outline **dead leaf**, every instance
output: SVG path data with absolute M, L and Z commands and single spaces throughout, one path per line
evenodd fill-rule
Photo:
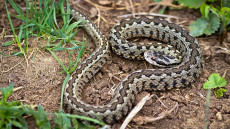
M 93 17 L 97 16 L 98 12 L 97 9 L 93 7 L 93 8 L 90 9 L 90 18 L 95 18 Z
M 138 7 L 138 12 L 148 12 L 149 10 L 149 5 L 150 1 L 148 0 L 140 0 L 140 5 Z
M 104 5 L 109 5 L 113 3 L 112 1 L 106 0 L 99 0 L 99 2 L 98 0 L 99 4 Z
M 132 10 L 132 8 L 129 2 L 125 2 L 125 7 L 127 11 L 131 12 Z
M 161 5 L 165 6 L 172 5 L 173 4 L 173 0 L 163 0 L 159 3 L 161 3 Z

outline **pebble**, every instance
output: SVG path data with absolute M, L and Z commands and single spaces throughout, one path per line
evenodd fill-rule
M 217 112 L 216 114 L 217 120 L 221 121 L 223 119 L 222 114 L 221 112 Z

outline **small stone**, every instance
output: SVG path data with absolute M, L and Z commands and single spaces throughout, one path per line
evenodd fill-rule
M 217 120 L 221 121 L 223 119 L 222 114 L 221 112 L 217 112 L 216 114 Z
M 98 15 L 98 13 L 97 9 L 93 7 L 93 8 L 90 9 L 90 18 L 93 18 Z
M 194 95 L 195 97 L 195 94 L 193 93 L 189 93 L 191 94 L 186 94 L 185 97 L 186 100 L 191 100 Z
M 229 31 L 226 35 L 226 38 L 227 42 L 230 42 L 230 35 Z

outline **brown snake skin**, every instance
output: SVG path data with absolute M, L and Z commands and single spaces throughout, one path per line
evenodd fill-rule
M 72 10 L 73 17 L 77 20 L 83 20 L 83 28 L 96 44 L 98 48 L 85 60 L 81 64 L 72 75 L 68 81 L 65 90 L 65 103 L 69 112 L 81 115 L 88 116 L 95 118 L 100 118 L 109 124 L 113 123 L 120 120 L 128 114 L 132 107 L 135 100 L 135 96 L 140 92 L 144 90 L 165 90 L 175 88 L 185 87 L 198 78 L 202 71 L 203 66 L 202 53 L 197 40 L 188 33 L 189 32 L 177 25 L 164 20 L 144 17 L 138 18 L 125 19 L 115 25 L 112 29 L 108 38 L 109 42 L 107 40 L 87 16 L 76 10 Z M 154 51 L 160 51 L 164 49 L 169 52 L 172 50 L 168 47 L 170 45 L 180 52 L 182 58 L 181 63 L 171 65 L 163 66 L 165 68 L 153 69 L 142 69 L 134 72 L 127 76 L 119 85 L 115 92 L 114 96 L 108 104 L 100 106 L 91 105 L 84 102 L 81 96 L 82 91 L 84 87 L 90 80 L 106 62 L 110 56 L 110 43 L 113 51 L 117 54 L 129 59 L 143 59 L 144 52 L 150 49 Z M 162 44 L 154 44 L 138 45 L 128 42 L 127 39 L 134 37 L 148 37 L 162 42 Z M 169 62 L 171 60 L 165 60 Z M 155 65 L 161 66 L 160 64 Z

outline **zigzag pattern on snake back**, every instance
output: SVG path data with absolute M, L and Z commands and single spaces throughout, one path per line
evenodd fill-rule
M 81 94 L 84 87 L 89 81 L 107 61 L 110 55 L 110 48 L 107 40 L 87 16 L 76 10 L 72 10 L 72 14 L 75 19 L 84 21 L 83 28 L 96 44 L 97 48 L 87 59 L 83 61 L 77 69 L 71 76 L 66 86 L 65 93 L 65 102 L 67 106 L 67 110 L 71 113 L 75 113 L 81 115 L 88 116 L 96 118 L 95 114 L 103 119 L 106 123 L 111 124 L 122 119 L 125 115 L 126 116 L 132 107 L 135 100 L 135 96 L 140 92 L 144 90 L 165 90 L 175 88 L 185 87 L 199 77 L 203 67 L 203 63 L 201 50 L 197 41 L 194 37 L 190 36 L 186 30 L 179 26 L 173 23 L 170 23 L 164 20 L 143 17 L 141 18 L 132 18 L 123 20 L 115 25 L 112 29 L 109 36 L 109 42 L 111 43 L 112 49 L 117 54 L 130 59 L 143 59 L 144 51 L 151 49 L 155 50 L 162 49 L 166 49 L 171 50 L 166 45 L 162 44 L 165 48 L 162 47 L 157 44 L 148 45 L 143 46 L 139 45 L 135 45 L 127 41 L 127 39 L 135 37 L 149 37 L 171 45 L 180 52 L 182 59 L 181 63 L 167 67 L 158 69 L 144 69 L 136 71 L 127 76 L 119 85 L 115 92 L 115 94 L 108 104 L 100 106 L 91 105 L 86 103 L 82 100 Z

